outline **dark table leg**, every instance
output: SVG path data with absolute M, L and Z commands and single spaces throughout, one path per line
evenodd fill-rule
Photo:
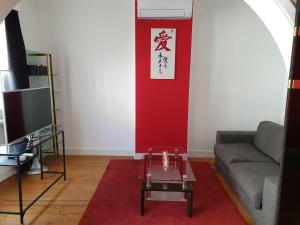
M 188 193 L 188 216 L 191 217 L 192 217 L 193 203 L 193 191 L 192 191 Z
M 142 188 L 141 193 L 141 200 L 140 205 L 141 203 L 140 208 L 140 215 L 143 216 L 144 214 L 144 191 Z
M 43 159 L 42 150 L 41 146 L 36 147 L 38 148 L 38 151 L 40 155 L 40 165 L 41 169 L 40 167 L 41 172 L 40 176 L 41 174 L 41 179 L 43 179 L 43 174 L 44 176 L 43 171 L 44 173 L 43 168 Z
M 19 157 L 17 157 L 17 166 L 18 182 L 18 188 L 19 204 L 20 220 L 21 224 L 23 224 L 23 219 L 24 215 L 23 208 L 22 191 L 22 174 L 21 170 L 20 161 Z
M 63 155 L 63 160 L 64 174 L 64 181 L 66 181 L 66 165 L 65 150 L 65 139 L 64 132 L 62 132 L 62 143 L 63 147 L 62 145 Z M 57 150 L 58 152 L 58 149 Z

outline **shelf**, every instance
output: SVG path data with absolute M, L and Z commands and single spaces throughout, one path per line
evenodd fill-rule
M 0 156 L 0 166 L 17 166 L 17 160 L 15 159 L 9 159 L 8 156 Z M 29 158 L 24 161 L 20 162 L 20 165 L 23 165 L 27 163 L 33 159 L 37 157 L 37 155 L 33 155 L 35 156 Z
M 45 173 L 50 174 L 55 174 L 57 175 L 54 181 L 53 181 L 42 189 L 42 191 L 35 198 L 28 202 L 23 201 L 22 196 L 22 166 L 28 163 L 32 160 L 36 158 L 40 155 L 40 164 L 43 165 L 43 159 L 45 155 L 42 155 L 43 151 L 41 149 L 41 145 L 45 143 L 48 140 L 56 138 L 60 134 L 63 138 L 64 132 L 62 130 L 57 133 L 45 138 L 44 140 L 39 140 L 38 143 L 32 145 L 28 150 L 29 151 L 32 149 L 36 149 L 37 153 L 31 157 L 29 157 L 25 160 L 19 163 L 18 164 L 18 160 L 13 159 L 9 159 L 6 154 L 12 155 L 7 150 L 7 146 L 2 147 L 2 149 L 0 145 L 0 166 L 11 166 L 16 167 L 17 171 L 18 196 L 19 202 L 19 207 L 18 211 L 0 211 L 1 214 L 9 214 L 20 215 L 20 223 L 23 224 L 24 216 L 27 210 L 31 207 L 51 188 L 63 177 L 66 182 L 66 167 L 65 152 L 64 143 L 62 151 L 63 157 L 63 171 L 43 171 L 43 167 L 40 167 L 39 171 L 40 173 L 40 179 L 43 180 Z M 57 154 L 56 152 L 53 154 Z M 17 153 L 20 154 L 22 153 Z M 5 152 L 6 149 L 6 153 Z
M 43 152 L 48 151 L 53 151 L 53 147 L 51 142 L 51 146 L 43 146 L 42 149 Z
M 48 75 L 29 75 L 29 77 L 43 77 L 43 78 L 47 77 L 48 79 Z
M 31 53 L 27 53 L 27 56 L 33 57 L 38 56 L 44 56 L 45 57 L 49 55 L 48 53 L 41 53 L 37 52 L 33 52 Z
M 58 126 L 57 124 L 57 129 L 62 129 L 62 125 L 60 123 Z

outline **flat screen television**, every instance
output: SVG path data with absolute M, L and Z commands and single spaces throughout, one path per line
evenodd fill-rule
M 51 101 L 50 92 L 50 88 L 36 88 L 32 89 L 27 89 L 12 91 L 7 91 L 3 93 L 3 99 L 5 115 L 6 126 L 7 142 L 11 143 L 35 132 L 42 129 L 52 125 Z

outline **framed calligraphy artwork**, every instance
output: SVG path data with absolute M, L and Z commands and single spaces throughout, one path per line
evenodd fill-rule
M 176 29 L 151 28 L 151 79 L 175 79 L 175 69 L 176 35 Z

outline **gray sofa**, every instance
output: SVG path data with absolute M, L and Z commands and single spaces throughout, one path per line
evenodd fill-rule
M 254 219 L 257 225 L 274 225 L 276 216 L 277 200 L 280 171 L 280 167 L 283 150 L 283 140 L 284 132 L 282 126 L 272 122 L 264 121 L 259 124 L 257 131 L 217 131 L 216 144 L 214 148 L 215 156 L 215 161 L 217 169 L 222 173 L 230 185 Z

